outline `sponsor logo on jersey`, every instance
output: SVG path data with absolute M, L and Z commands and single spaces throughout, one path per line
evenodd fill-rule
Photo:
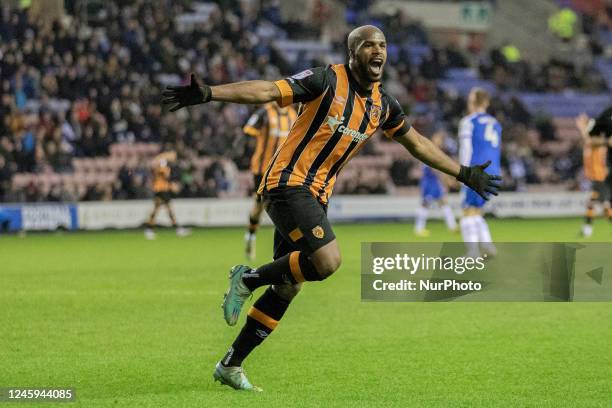
M 338 118 L 338 114 L 333 117 L 328 115 L 326 123 L 334 133 L 337 129 L 337 131 L 344 135 L 350 136 L 354 142 L 360 142 L 364 141 L 368 139 L 368 135 L 355 130 L 348 127 L 343 124 L 345 118 L 343 117 Z
M 338 115 L 333 116 L 335 117 L 329 116 L 328 115 L 326 123 L 330 128 L 332 131 L 332 133 L 336 131 L 337 127 L 342 124 L 345 118 L 344 117 L 338 118 Z

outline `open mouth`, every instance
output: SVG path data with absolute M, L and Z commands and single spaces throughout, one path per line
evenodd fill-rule
M 368 66 L 371 73 L 375 75 L 380 75 L 382 71 L 383 64 L 383 60 L 381 59 L 374 59 L 369 62 Z

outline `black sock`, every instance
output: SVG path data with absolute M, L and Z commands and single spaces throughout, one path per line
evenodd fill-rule
M 250 273 L 243 275 L 243 283 L 252 291 L 261 286 L 277 284 L 292 284 L 309 281 L 321 280 L 314 266 L 307 256 L 301 252 L 295 251 L 280 258 L 268 264 L 263 265 Z
M 269 287 L 255 303 L 251 308 L 248 313 L 246 322 L 238 336 L 221 361 L 222 365 L 226 366 L 240 366 L 245 358 L 251 353 L 253 349 L 263 342 L 275 328 L 289 306 L 290 302 L 282 298 Z
M 591 224 L 592 222 L 592 220 L 595 214 L 594 209 L 591 207 L 587 207 L 587 209 L 585 217 L 585 223 L 587 224 Z
M 259 220 L 256 218 L 251 216 L 249 219 L 249 226 L 248 230 L 249 234 L 254 235 L 256 232 L 258 228 L 259 224 Z

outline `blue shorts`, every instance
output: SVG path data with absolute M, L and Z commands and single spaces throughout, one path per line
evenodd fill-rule
M 444 195 L 444 191 L 441 186 L 438 180 L 434 182 L 425 182 L 421 183 L 421 196 L 423 201 L 428 204 L 435 201 L 440 200 Z
M 462 204 L 462 208 L 473 207 L 477 208 L 481 208 L 485 205 L 486 201 L 477 193 L 471 189 L 463 185 L 462 190 L 463 199 Z

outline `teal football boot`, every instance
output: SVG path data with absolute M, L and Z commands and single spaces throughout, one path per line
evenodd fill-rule
M 233 326 L 237 323 L 240 312 L 245 301 L 252 293 L 243 282 L 242 279 L 243 274 L 251 272 L 251 268 L 244 265 L 237 265 L 231 268 L 229 275 L 230 284 L 229 288 L 225 294 L 222 306 L 225 320 L 229 326 Z

